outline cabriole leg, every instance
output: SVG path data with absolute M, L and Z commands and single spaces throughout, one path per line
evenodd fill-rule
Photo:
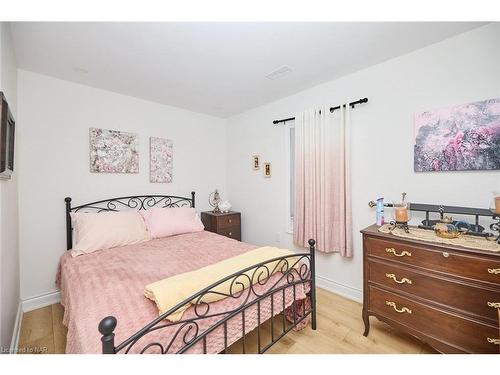
M 366 337 L 368 335 L 370 327 L 369 316 L 365 309 L 363 309 L 362 314 L 362 316 L 365 328 L 363 335 L 364 336 Z

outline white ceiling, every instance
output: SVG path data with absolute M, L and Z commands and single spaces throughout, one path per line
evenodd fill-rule
M 91 86 L 224 118 L 292 94 L 315 85 L 409 52 L 479 26 L 485 23 L 460 23 L 450 22 L 428 23 L 165 23 L 55 23 L 16 22 L 11 26 L 17 60 L 20 68 Z M 275 80 L 268 80 L 265 76 L 286 64 L 292 69 L 291 73 Z

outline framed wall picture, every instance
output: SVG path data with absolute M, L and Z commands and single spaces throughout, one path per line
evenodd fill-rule
M 150 182 L 155 183 L 171 183 L 173 180 L 173 144 L 172 140 L 154 137 L 150 137 Z
M 260 159 L 259 155 L 253 155 L 252 158 L 252 166 L 253 170 L 259 170 L 260 168 Z
M 272 174 L 271 163 L 269 162 L 264 162 L 264 177 L 269 178 L 270 178 Z
M 15 121 L 12 115 L 5 97 L 1 91 L 0 93 L 0 179 L 10 179 L 14 169 L 14 155 L 15 133 Z
M 120 131 L 95 128 L 90 128 L 90 171 L 94 173 L 139 173 L 139 142 L 137 134 L 129 133 Z
M 500 148 L 500 97 L 486 100 L 436 109 L 418 113 L 415 118 L 414 171 L 419 172 L 480 170 L 500 170 L 499 152 Z

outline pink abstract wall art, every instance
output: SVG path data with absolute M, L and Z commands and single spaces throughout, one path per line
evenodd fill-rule
M 171 183 L 173 180 L 173 143 L 171 140 L 167 139 L 151 137 L 150 140 L 150 182 L 157 183 Z
M 90 143 L 90 171 L 96 173 L 139 173 L 139 142 L 136 134 L 119 131 L 94 128 L 90 128 Z
M 482 170 L 500 170 L 500 98 L 486 100 L 418 113 L 415 118 L 414 170 L 418 172 L 435 171 Z

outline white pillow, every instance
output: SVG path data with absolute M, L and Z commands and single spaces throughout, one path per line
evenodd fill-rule
M 93 252 L 99 250 L 139 243 L 150 239 L 146 226 L 142 217 L 137 211 L 124 211 L 120 212 L 82 213 L 70 213 L 73 225 L 74 243 L 72 251 L 72 256 L 76 256 Z

